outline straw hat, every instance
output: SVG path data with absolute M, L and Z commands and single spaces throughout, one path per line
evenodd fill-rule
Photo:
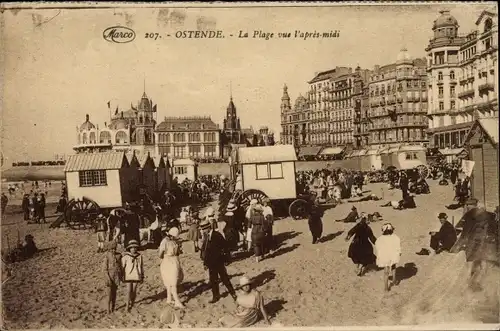
M 258 204 L 258 200 L 257 199 L 253 199 L 250 201 L 250 205 L 254 205 Z
M 200 226 L 200 230 L 207 230 L 211 229 L 211 223 L 209 221 L 205 220 L 204 220 L 200 223 L 199 228 Z
M 225 214 L 225 216 L 234 216 L 234 213 L 231 211 L 227 211 Z
M 126 247 L 127 249 L 127 250 L 136 247 L 134 248 L 139 248 L 139 244 L 137 240 L 132 239 L 132 240 L 129 241 Z
M 177 238 L 179 235 L 179 229 L 176 227 L 172 227 L 168 232 L 169 236 L 174 237 L 172 238 Z
M 215 214 L 215 212 L 213 208 L 212 207 L 208 207 L 205 213 L 206 218 L 207 217 L 214 216 Z
M 228 211 L 232 211 L 231 212 L 238 210 L 237 209 L 236 205 L 232 202 L 230 201 L 227 206 L 226 210 Z
M 246 286 L 251 284 L 250 279 L 246 276 L 242 276 L 239 281 L 240 287 Z

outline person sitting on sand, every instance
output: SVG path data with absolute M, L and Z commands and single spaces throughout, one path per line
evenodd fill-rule
M 252 284 L 249 278 L 245 276 L 240 278 L 240 291 L 238 291 L 236 302 L 237 306 L 235 313 L 222 317 L 219 321 L 222 327 L 229 328 L 245 328 L 253 325 L 263 318 L 268 325 L 271 325 L 268 315 L 265 309 L 263 295 L 258 291 L 252 288 Z
M 390 206 L 397 210 L 409 209 L 413 209 L 416 208 L 416 205 L 413 194 L 408 194 L 404 200 L 394 201 L 387 202 L 386 204 L 380 206 L 383 207 L 388 207 Z
M 109 249 L 105 255 L 103 262 L 103 269 L 105 280 L 105 284 L 108 289 L 108 313 L 112 313 L 115 309 L 117 292 L 118 286 L 122 278 L 121 259 L 121 255 L 116 252 L 117 245 L 116 241 L 110 241 Z
M 399 263 L 401 254 L 401 244 L 400 239 L 394 232 L 394 228 L 391 223 L 385 223 L 382 227 L 382 235 L 375 241 L 375 248 L 376 262 L 377 266 L 384 269 L 384 283 L 385 291 L 389 291 L 391 285 L 388 283 L 390 282 L 394 285 L 398 285 L 398 281 L 396 277 L 396 265 Z M 392 280 L 390 278 L 392 272 Z
M 439 213 L 438 218 L 440 226 L 438 231 L 433 231 L 429 232 L 430 236 L 430 247 L 436 255 L 444 251 L 449 251 L 454 245 L 457 239 L 457 235 L 456 231 L 454 227 L 448 220 L 448 216 L 444 213 Z M 416 253 L 418 255 L 429 255 L 430 251 L 424 248 L 421 251 Z
M 357 209 L 354 205 L 351 209 L 351 211 L 344 219 L 336 220 L 336 222 L 352 223 L 356 222 L 359 217 Z
M 382 199 L 378 197 L 378 196 L 374 194 L 371 194 L 361 198 L 355 199 L 351 199 L 347 201 L 349 202 L 356 202 L 373 201 L 378 201 Z

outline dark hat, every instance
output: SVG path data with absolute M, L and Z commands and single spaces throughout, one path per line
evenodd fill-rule
M 447 219 L 448 217 L 446 213 L 441 212 L 440 214 L 439 212 L 438 219 Z
M 211 223 L 207 220 L 203 220 L 200 224 L 199 226 L 201 231 L 205 230 L 207 230 L 211 229 Z

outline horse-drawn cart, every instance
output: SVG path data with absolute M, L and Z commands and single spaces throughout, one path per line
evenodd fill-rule
M 251 200 L 255 199 L 262 203 L 263 200 L 267 198 L 274 204 L 284 204 L 288 205 L 288 214 L 295 219 L 306 218 L 309 205 L 308 196 L 297 194 L 295 161 L 297 161 L 296 153 L 293 145 L 277 145 L 275 146 L 249 147 L 243 147 L 233 151 L 230 165 L 232 169 L 231 173 L 235 174 L 235 190 L 233 194 L 233 199 L 235 199 L 240 207 L 246 209 Z

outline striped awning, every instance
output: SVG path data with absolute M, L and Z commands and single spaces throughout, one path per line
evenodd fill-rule
M 67 161 L 64 170 L 66 172 L 71 172 L 89 170 L 105 170 L 120 169 L 129 166 L 124 152 L 106 152 L 104 153 L 100 153 L 78 154 L 70 156 Z
M 321 151 L 320 155 L 337 155 L 341 153 L 345 150 L 345 147 L 326 147 Z

